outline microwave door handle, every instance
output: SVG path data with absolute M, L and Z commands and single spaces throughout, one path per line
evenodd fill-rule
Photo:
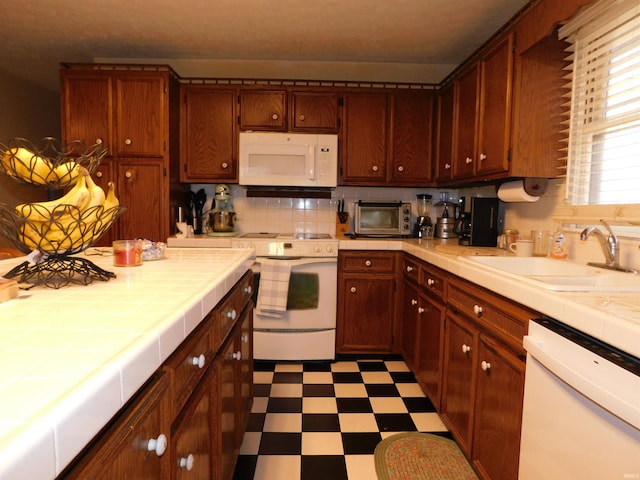
M 306 163 L 306 168 L 309 176 L 309 180 L 315 180 L 316 176 L 316 152 L 317 146 L 309 145 L 308 148 L 308 153 Z

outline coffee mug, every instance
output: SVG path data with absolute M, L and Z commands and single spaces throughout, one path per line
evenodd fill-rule
M 528 239 L 518 239 L 516 242 L 509 244 L 508 248 L 512 253 L 516 253 L 517 257 L 528 257 L 532 256 L 533 252 L 533 241 Z
M 550 231 L 532 230 L 531 232 L 531 236 L 533 243 L 533 250 L 532 252 L 533 256 L 544 257 L 548 256 L 549 254 L 551 243 L 551 235 Z

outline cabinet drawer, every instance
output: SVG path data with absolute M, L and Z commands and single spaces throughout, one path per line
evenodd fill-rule
M 420 263 L 417 261 L 412 259 L 405 255 L 402 261 L 402 271 L 405 279 L 409 279 L 417 284 L 419 280 L 420 270 Z
M 213 360 L 214 354 L 212 347 L 212 317 L 206 317 L 201 326 L 196 329 L 183 344 L 167 361 L 165 368 L 172 373 L 172 377 L 174 397 L 174 411 L 178 412 L 183 406 L 191 393 L 202 377 Z
M 521 353 L 524 353 L 522 343 L 523 337 L 526 333 L 529 319 L 540 315 L 539 313 L 525 308 L 520 305 L 468 282 L 456 278 L 449 281 L 448 300 L 450 306 L 466 317 L 473 320 Z
M 425 292 L 441 301 L 444 300 L 448 276 L 447 273 L 435 267 L 422 264 L 420 267 L 420 284 L 425 288 Z
M 216 351 L 232 329 L 240 315 L 252 298 L 253 290 L 253 277 L 251 273 L 247 273 L 238 283 L 221 304 L 217 310 L 219 314 L 218 324 L 219 326 L 219 335 L 217 335 L 214 342 Z
M 350 252 L 340 256 L 339 260 L 340 264 L 340 269 L 342 272 L 357 273 L 378 273 L 393 274 L 395 271 L 395 254 L 386 252 Z

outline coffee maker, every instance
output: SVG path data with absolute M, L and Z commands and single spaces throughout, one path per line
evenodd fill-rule
M 501 231 L 504 221 L 504 216 L 499 199 L 495 198 L 471 197 L 462 197 L 459 199 L 460 213 L 455 223 L 454 231 L 458 236 L 460 245 L 471 246 L 484 246 L 493 247 L 497 246 L 497 240 L 498 232 Z
M 424 231 L 424 227 L 432 226 L 432 222 L 430 216 L 431 201 L 432 195 L 423 193 L 421 194 L 417 194 L 417 216 L 412 233 L 412 237 L 417 238 L 422 237 Z

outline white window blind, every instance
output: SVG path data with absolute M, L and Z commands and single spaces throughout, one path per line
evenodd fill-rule
M 640 2 L 636 0 L 599 0 L 560 29 L 559 35 L 571 44 L 571 104 L 566 182 L 565 207 L 556 211 L 557 219 L 589 223 L 604 218 L 629 224 L 640 224 Z

